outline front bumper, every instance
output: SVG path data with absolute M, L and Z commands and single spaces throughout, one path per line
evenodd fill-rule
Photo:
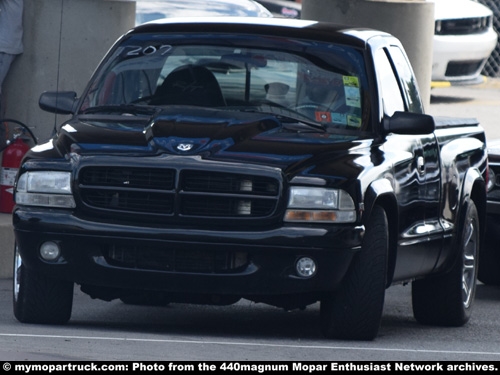
M 310 226 L 290 225 L 262 231 L 232 231 L 169 227 L 133 226 L 91 221 L 76 217 L 66 210 L 17 207 L 13 214 L 13 221 L 16 239 L 24 265 L 54 278 L 69 280 L 81 285 L 128 290 L 144 290 L 171 293 L 235 295 L 242 297 L 253 295 L 279 295 L 333 291 L 344 277 L 353 256 L 361 245 L 364 228 L 351 226 Z M 299 277 L 295 270 L 296 260 L 305 256 L 314 259 L 317 265 L 317 273 L 310 278 Z M 46 241 L 56 242 L 61 248 L 62 256 L 51 263 L 40 258 L 39 251 L 40 245 Z
M 460 35 L 434 35 L 433 44 L 432 81 L 449 81 L 453 84 L 462 81 L 465 83 L 473 84 L 478 83 L 477 79 L 479 76 L 483 67 L 496 45 L 497 41 L 497 36 L 495 30 L 491 30 L 482 34 Z M 457 64 L 457 70 L 450 69 L 450 64 Z M 460 67 L 462 63 L 463 67 Z

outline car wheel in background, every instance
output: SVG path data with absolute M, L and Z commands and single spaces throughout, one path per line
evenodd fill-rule
M 486 233 L 483 246 L 482 246 L 479 258 L 479 262 L 478 279 L 485 284 L 497 286 L 500 285 L 500 250 L 499 246 L 500 236 L 500 221 L 494 217 L 488 216 L 486 223 Z

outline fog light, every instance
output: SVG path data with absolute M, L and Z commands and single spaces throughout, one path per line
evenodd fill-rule
M 59 258 L 61 253 L 59 246 L 57 243 L 50 241 L 43 243 L 40 248 L 40 255 L 44 260 L 49 261 L 53 261 Z
M 312 259 L 308 257 L 301 257 L 296 263 L 296 270 L 298 275 L 302 277 L 311 277 L 315 275 L 316 271 L 316 265 L 313 259 Z

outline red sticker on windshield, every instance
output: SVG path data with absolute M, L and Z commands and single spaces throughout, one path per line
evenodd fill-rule
M 331 114 L 330 112 L 320 111 L 316 111 L 315 114 L 315 118 L 317 122 L 331 122 Z

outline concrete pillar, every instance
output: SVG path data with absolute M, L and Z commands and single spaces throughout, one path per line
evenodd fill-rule
M 80 95 L 99 61 L 115 40 L 135 24 L 135 1 L 117 0 L 24 0 L 24 14 L 23 18 L 24 28 L 24 53 L 15 59 L 4 85 L 4 92 L 6 103 L 5 117 L 15 119 L 29 126 L 39 140 L 46 140 L 51 134 L 55 124 L 59 125 L 65 118 L 39 110 L 38 99 L 42 91 L 73 90 Z
M 421 93 L 424 107 L 427 111 L 430 104 L 430 97 L 432 70 L 432 59 L 434 27 L 434 2 L 422 0 L 303 0 L 302 5 L 302 14 L 301 18 L 322 21 L 326 21 L 348 25 L 378 29 L 393 34 L 401 41 L 407 53 L 414 70 Z

